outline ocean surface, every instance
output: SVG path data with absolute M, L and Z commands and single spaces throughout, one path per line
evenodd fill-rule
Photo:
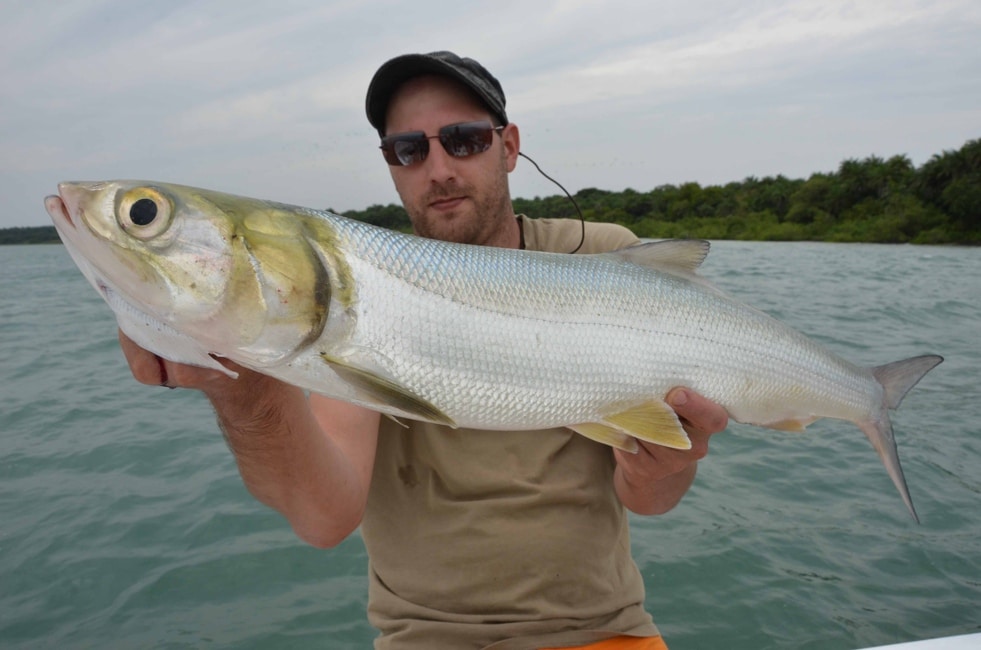
M 923 353 L 939 353 L 947 359 L 911 392 L 893 419 L 905 472 L 923 524 L 913 523 L 869 443 L 851 423 L 825 420 L 796 435 L 737 425 L 715 438 L 691 493 L 675 511 L 659 518 L 633 518 L 633 548 L 647 586 L 647 604 L 673 650 L 750 649 L 840 650 L 981 631 L 981 248 L 716 242 L 703 273 L 732 294 L 794 325 L 856 362 L 873 365 Z M 375 633 L 365 620 L 367 556 L 357 533 L 329 552 L 308 547 L 296 539 L 285 521 L 247 494 L 202 395 L 142 386 L 132 380 L 118 347 L 112 314 L 76 269 L 61 245 L 0 248 L 0 648 L 256 648 L 369 648 Z

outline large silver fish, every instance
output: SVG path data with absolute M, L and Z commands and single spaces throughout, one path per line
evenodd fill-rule
M 565 426 L 585 436 L 626 450 L 636 450 L 636 438 L 684 450 L 691 442 L 664 396 L 673 386 L 687 386 L 725 407 L 733 420 L 784 430 L 801 430 L 819 417 L 852 420 L 870 439 L 912 515 L 916 517 L 900 465 L 888 412 L 942 357 L 927 355 L 868 369 L 852 364 L 774 319 L 719 292 L 694 273 L 709 250 L 706 241 L 674 241 L 646 244 L 602 255 L 564 255 L 452 244 L 400 234 L 324 212 L 176 185 L 142 181 L 62 183 L 45 204 L 78 267 L 113 309 L 122 331 L 149 350 L 176 361 L 224 370 L 213 354 L 307 389 L 363 405 L 390 415 L 470 428 L 524 430 Z

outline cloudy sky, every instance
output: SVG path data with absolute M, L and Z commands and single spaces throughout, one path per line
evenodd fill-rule
M 347 210 L 398 201 L 363 111 L 364 92 L 371 74 L 384 60 L 402 53 L 448 49 L 479 59 L 504 83 L 510 117 L 522 130 L 522 149 L 573 191 L 586 187 L 649 190 L 661 184 L 694 181 L 707 185 L 777 174 L 798 178 L 836 169 L 843 159 L 906 154 L 919 166 L 933 155 L 981 136 L 981 3 L 976 0 L 655 0 L 449 1 L 306 0 L 244 1 L 0 0 L 0 227 L 48 224 L 42 200 L 62 180 L 139 178 L 182 183 L 313 207 Z M 531 197 L 559 192 L 522 160 L 510 180 L 514 196 Z

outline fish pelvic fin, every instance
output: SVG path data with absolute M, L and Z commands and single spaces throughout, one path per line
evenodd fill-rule
M 583 424 L 571 425 L 568 428 L 585 437 L 595 441 L 624 451 L 630 453 L 637 453 L 639 449 L 636 439 L 620 430 L 601 423 L 581 423 Z
M 322 353 L 321 357 L 326 364 L 344 380 L 358 389 L 372 401 L 381 406 L 391 406 L 406 414 L 417 419 L 455 427 L 455 422 L 437 407 L 424 398 L 413 393 L 396 382 Z
M 676 449 L 691 449 L 691 442 L 674 410 L 661 399 L 651 399 L 640 404 L 604 417 L 602 421 L 573 425 L 569 428 L 593 440 L 633 453 L 638 449 L 636 439 Z
M 878 416 L 870 421 L 857 423 L 860 428 L 869 440 L 882 461 L 888 473 L 914 520 L 919 524 L 919 519 L 914 508 L 900 462 L 891 422 L 888 414 L 888 410 L 897 408 L 910 389 L 917 384 L 924 375 L 944 360 L 939 355 L 924 355 L 872 368 L 872 374 L 883 387 L 883 404 Z

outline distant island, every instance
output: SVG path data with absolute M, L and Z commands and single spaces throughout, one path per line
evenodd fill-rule
M 0 245 L 5 244 L 38 244 L 61 243 L 54 226 L 40 226 L 38 227 L 22 227 L 4 228 L 0 229 Z
M 644 238 L 699 238 L 723 240 L 812 241 L 981 245 L 981 139 L 974 139 L 957 150 L 944 151 L 917 168 L 905 154 L 885 159 L 876 156 L 843 161 L 836 172 L 812 174 L 808 179 L 789 179 L 781 175 L 703 187 L 694 182 L 660 186 L 644 193 L 631 189 L 615 192 L 592 188 L 581 189 L 574 196 L 587 220 L 620 223 Z M 401 205 L 391 204 L 344 212 L 344 216 L 392 229 L 410 231 L 409 219 Z M 574 210 L 565 196 L 513 200 L 516 212 L 537 218 L 575 217 Z M 54 243 L 59 241 L 53 226 L 0 229 L 0 244 Z

